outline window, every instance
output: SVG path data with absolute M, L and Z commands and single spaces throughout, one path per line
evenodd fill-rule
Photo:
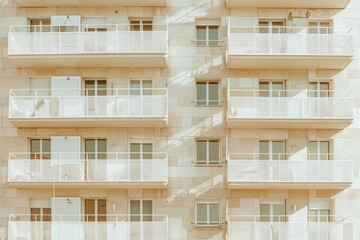
M 260 141 L 259 144 L 259 160 L 284 160 L 286 159 L 285 148 L 285 141 L 280 141 L 282 140 L 278 141 Z
M 311 34 L 329 34 L 331 33 L 330 22 L 328 21 L 310 21 L 309 24 L 308 33 Z
M 50 32 L 51 28 L 51 20 L 49 19 L 29 19 L 28 24 L 29 22 L 30 28 L 30 32 Z
M 107 205 L 106 204 L 107 200 L 105 199 L 86 199 L 84 200 L 85 210 L 85 221 L 90 222 L 105 222 L 106 220 L 106 214 L 107 212 L 106 207 Z
M 285 81 L 283 80 L 261 80 L 259 83 L 259 96 L 262 97 L 285 97 Z
M 151 143 L 130 143 L 131 160 L 132 159 L 152 159 L 153 148 L 153 144 Z
M 283 200 L 279 200 L 273 199 L 275 200 L 261 200 L 260 207 L 260 222 L 283 222 L 286 220 L 285 217 L 285 201 Z
M 272 33 L 274 34 L 285 33 L 285 21 L 283 20 L 260 20 L 259 23 L 259 33 Z
M 85 91 L 86 89 L 85 95 L 88 96 L 106 96 L 106 87 L 107 85 L 106 80 L 85 80 Z
M 130 200 L 130 216 L 131 214 L 130 220 L 135 222 L 144 221 L 152 221 L 152 216 L 153 212 L 152 205 L 152 200 Z
M 220 93 L 219 82 L 211 82 L 207 81 L 209 82 L 197 82 L 196 85 L 196 105 L 201 106 L 216 106 L 220 105 L 220 100 L 219 102 L 220 97 Z
M 107 147 L 107 140 L 105 139 L 85 139 L 85 145 L 86 159 L 94 160 L 101 159 L 106 159 Z
M 201 46 L 217 46 L 220 44 L 219 39 L 219 26 L 217 25 L 209 26 L 211 25 L 198 25 L 200 26 L 196 26 L 196 45 Z
M 331 200 L 329 199 L 310 199 L 309 204 L 309 222 L 330 222 L 331 210 Z
M 203 227 L 219 226 L 221 225 L 220 218 L 220 206 L 219 202 L 197 202 L 196 205 L 196 218 L 195 220 L 196 226 L 205 226 Z
M 30 207 L 31 221 L 47 221 L 45 222 L 51 221 L 51 204 L 50 199 L 30 199 Z
M 46 160 L 51 159 L 51 140 L 49 139 L 30 139 L 30 159 L 37 160 Z
M 131 92 L 130 90 L 131 95 L 152 95 L 153 87 L 153 85 L 152 80 L 130 80 L 130 86 Z
M 329 160 L 330 142 L 328 141 L 309 141 L 308 146 L 308 160 Z
M 328 82 L 310 82 L 309 84 L 308 97 L 329 97 L 330 89 L 330 83 Z
M 151 20 L 146 20 L 142 19 L 138 20 L 133 19 L 135 20 L 130 20 L 130 30 L 133 31 L 152 31 L 153 29 L 153 21 Z
M 220 164 L 220 141 L 218 140 L 197 140 L 196 143 L 196 164 L 209 164 L 207 165 L 216 164 Z

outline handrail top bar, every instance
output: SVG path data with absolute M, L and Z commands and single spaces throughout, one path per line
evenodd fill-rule
M 168 26 L 168 24 L 166 23 L 162 24 L 158 23 L 151 23 L 133 24 L 129 23 L 127 24 L 123 23 L 117 24 L 119 23 L 109 23 L 103 24 L 104 23 L 95 24 L 97 23 L 93 23 L 89 24 L 84 24 L 58 25 L 29 25 L 31 24 L 25 25 L 10 25 L 10 27 L 69 27 L 88 26 L 140 26 L 138 25 L 145 26 Z
M 351 153 L 325 153 L 321 154 L 315 153 L 306 153 L 302 154 L 292 153 L 246 153 L 240 152 L 242 153 L 228 153 L 228 155 L 260 155 L 264 154 L 273 155 L 287 155 L 300 156 L 317 155 L 322 155 L 320 156 L 327 155 L 325 156 L 334 155 L 351 155 Z
M 61 216 L 68 217 L 77 216 L 75 217 L 81 216 L 79 217 L 86 216 L 106 216 L 110 217 L 115 216 L 121 216 L 125 217 L 132 216 L 143 216 L 162 217 L 167 217 L 167 215 L 165 214 L 11 214 L 8 216 L 13 217 L 15 217 L 20 216 L 18 217 L 25 216 L 35 216 L 39 215 L 46 216 Z M 62 198 L 68 198 L 70 199 L 72 197 L 56 197 L 53 199 Z
M 341 92 L 348 93 L 352 93 L 352 91 L 344 90 L 314 90 L 308 89 L 290 90 L 271 90 L 253 89 L 241 89 L 233 88 L 229 87 L 230 91 L 243 92 L 292 92 L 296 93 L 309 92 L 319 92 L 324 93 L 322 92 L 328 93 L 326 92 L 343 93 Z
M 257 25 L 240 25 L 242 26 L 235 25 L 231 25 L 231 24 L 227 27 L 234 28 L 246 28 L 261 29 L 259 28 L 266 29 L 339 29 L 348 30 L 352 30 L 352 28 L 348 27 L 330 27 L 312 26 L 269 26 L 263 25 L 265 26 Z
M 124 90 L 128 91 L 135 90 L 163 90 L 167 91 L 167 88 L 100 88 L 88 89 L 82 88 L 80 89 L 10 89 L 10 91 L 88 91 L 105 90 Z

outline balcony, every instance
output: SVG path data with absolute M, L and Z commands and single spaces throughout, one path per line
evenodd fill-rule
M 54 0 L 15 0 L 18 7 L 88 7 L 111 6 L 166 6 L 166 0 L 66 0 L 62 1 Z
M 312 97 L 314 92 L 309 90 L 293 91 L 282 91 L 274 97 L 261 97 L 263 90 L 248 90 L 230 89 L 228 92 L 228 104 L 227 119 L 229 128 L 265 128 L 288 129 L 342 129 L 352 123 L 353 117 L 353 104 L 351 92 L 335 91 L 327 91 L 328 97 Z
M 300 155 L 296 154 L 292 155 L 283 153 L 285 154 L 229 154 L 227 168 L 227 180 L 228 188 L 235 189 L 281 189 L 285 188 L 298 189 L 343 189 L 351 186 L 353 179 L 353 162 L 349 154 L 323 154 L 319 156 L 313 154 L 307 155 Z
M 30 221 L 37 216 L 31 215 L 14 215 L 9 217 L 8 228 L 8 240 L 29 239 L 77 240 L 81 239 L 102 240 L 112 240 L 116 239 L 129 240 L 137 239 L 138 240 L 168 240 L 168 223 L 167 216 L 163 215 L 157 215 L 145 216 L 150 220 L 146 221 L 133 221 L 139 216 L 129 215 L 108 215 L 98 216 L 103 220 L 95 222 L 88 221 L 89 215 L 50 215 L 51 221 Z M 90 216 L 91 219 L 96 217 Z
M 317 29 L 302 27 L 276 27 L 272 28 L 266 27 L 246 27 L 232 26 L 230 21 L 228 36 L 227 65 L 229 69 L 344 69 L 352 60 L 354 52 L 353 49 L 353 38 L 350 29 Z M 324 30 L 327 34 L 313 33 Z
M 142 188 L 163 189 L 167 187 L 168 177 L 168 159 L 166 153 L 147 153 L 147 159 L 139 159 L 141 154 L 137 153 L 100 153 L 102 159 L 94 159 L 97 154 L 91 153 L 82 153 L 49 153 L 40 155 L 35 153 L 12 153 L 9 155 L 8 170 L 8 183 L 20 187 L 52 187 L 55 183 L 57 187 L 95 187 L 118 188 Z
M 39 128 L 48 127 L 145 127 L 166 127 L 168 118 L 168 102 L 167 89 L 147 89 L 147 95 L 142 95 L 135 89 L 103 89 L 107 94 L 103 96 L 89 96 L 89 90 L 56 90 L 52 89 L 26 90 L 10 90 L 9 105 L 9 120 L 18 127 L 35 127 Z
M 246 7 L 269 8 L 345 8 L 349 1 L 350 0 L 319 0 L 315 1 L 311 0 L 305 0 L 301 1 L 295 0 L 274 0 L 270 1 L 266 0 L 227 0 L 227 7 Z
M 240 235 L 244 240 L 270 240 L 274 239 L 289 240 L 348 240 L 353 239 L 353 224 L 345 217 L 329 216 L 330 221 L 324 222 L 320 222 L 310 221 L 307 216 L 280 216 L 281 221 L 275 222 L 265 222 L 265 219 L 269 219 L 269 216 L 229 216 L 228 223 L 228 240 L 238 240 Z M 283 221 L 287 218 L 287 222 Z
M 152 31 L 131 31 L 130 25 L 78 25 L 74 26 L 11 26 L 9 30 L 8 47 L 8 58 L 20 68 L 43 67 L 43 68 L 50 67 L 165 67 L 167 60 L 168 44 L 167 29 L 167 25 L 152 25 Z M 99 29 L 94 32 L 93 29 Z

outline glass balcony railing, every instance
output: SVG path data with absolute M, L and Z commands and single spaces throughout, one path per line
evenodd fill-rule
M 59 183 L 76 183 L 74 184 L 83 183 L 89 185 L 93 183 L 114 183 L 126 185 L 139 184 L 145 186 L 147 183 L 162 186 L 166 185 L 168 180 L 168 159 L 166 153 L 114 153 L 110 152 L 102 153 L 84 153 L 80 152 L 66 153 L 53 153 L 12 153 L 9 155 L 8 170 L 8 182 L 16 184 Z

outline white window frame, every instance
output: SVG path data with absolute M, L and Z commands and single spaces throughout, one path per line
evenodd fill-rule
M 155 217 L 154 208 L 154 201 L 153 199 L 145 198 L 130 198 L 132 199 L 128 199 L 128 213 L 131 219 L 131 201 L 140 201 L 140 211 L 139 218 L 140 216 L 140 221 L 132 221 L 135 222 L 148 222 L 146 221 L 144 221 L 143 204 L 144 201 L 151 201 L 152 205 L 152 213 L 151 215 L 152 221 L 148 221 L 151 222 L 154 221 L 154 215 Z M 147 217 L 146 215 L 145 217 Z
M 275 97 L 274 94 L 273 84 L 276 83 L 281 83 L 283 88 L 282 88 L 281 92 L 278 92 L 277 97 L 286 97 L 286 79 L 259 79 L 258 86 L 258 91 L 259 91 L 258 95 L 260 96 L 261 91 L 260 86 L 263 83 L 267 83 L 269 84 L 269 88 L 267 91 L 269 96 L 267 97 Z
M 199 107 L 216 107 L 221 106 L 221 81 L 219 80 L 213 80 L 215 81 L 208 80 L 210 81 L 202 80 L 198 80 L 197 82 L 196 80 L 195 93 L 196 98 L 195 103 L 195 105 Z M 210 101 L 217 101 L 215 100 L 210 100 L 209 89 L 209 85 L 212 83 L 217 83 L 218 87 L 218 95 L 217 104 L 212 105 L 211 106 Z M 198 100 L 197 88 L 199 83 L 205 83 L 206 85 L 206 95 L 205 104 L 202 104 L 204 105 L 197 103 L 202 100 Z
M 33 154 L 31 147 L 31 141 L 34 140 L 39 140 L 40 142 L 40 152 L 34 154 L 39 154 L 41 157 L 41 158 L 38 159 L 36 158 L 32 160 L 51 160 L 51 138 L 47 138 L 45 137 L 43 138 L 28 138 L 28 152 L 30 155 Z M 49 140 L 50 142 L 50 152 L 47 153 L 48 152 L 43 152 L 43 140 Z M 43 157 L 44 153 L 50 154 L 50 158 L 48 159 L 43 159 Z
M 94 96 L 106 96 L 107 94 L 107 87 L 108 83 L 106 79 L 102 78 L 97 79 L 95 78 L 85 78 L 83 81 L 83 87 L 85 92 L 84 93 L 85 96 L 91 96 L 87 94 L 87 90 L 91 90 L 86 88 L 86 82 L 89 81 L 93 81 L 94 83 L 94 89 L 90 89 L 95 92 Z M 98 95 L 98 91 L 102 89 L 99 89 L 98 85 L 100 81 L 106 82 L 105 83 L 106 85 L 104 91 L 105 91 L 105 95 Z
M 260 29 L 267 29 L 268 31 L 269 32 L 263 34 L 284 34 L 286 31 L 286 20 L 284 19 L 259 19 L 258 24 L 259 28 L 259 33 L 261 33 L 261 31 Z M 273 26 L 274 21 L 275 22 L 280 22 L 284 25 L 280 26 Z M 260 24 L 261 22 L 265 22 L 269 25 L 265 26 L 261 26 Z M 273 32 L 274 28 L 275 30 L 276 28 L 280 28 L 278 29 L 279 31 L 277 32 Z
M 129 93 L 130 95 L 141 96 L 152 95 L 154 91 L 154 82 L 152 78 L 131 78 L 133 79 L 129 79 L 128 85 Z M 139 88 L 132 88 L 131 82 L 135 82 L 133 81 L 139 81 L 140 83 L 140 84 Z M 148 81 L 151 82 L 151 88 L 145 88 L 144 85 L 144 81 Z M 133 90 L 137 90 L 141 93 L 139 94 L 133 94 Z M 152 93 L 150 94 L 146 94 L 144 93 L 148 91 Z
M 195 29 L 195 38 L 196 36 L 195 44 L 196 46 L 203 47 L 220 46 L 220 24 L 196 24 Z M 210 27 L 217 27 L 218 35 L 218 39 L 214 41 L 217 43 L 212 45 L 210 41 Z M 205 39 L 199 39 L 198 36 L 198 27 L 205 27 L 206 34 Z M 199 42 L 204 42 L 205 40 L 205 44 L 199 44 Z
M 328 19 L 314 19 L 310 20 L 309 18 L 308 23 L 308 33 L 310 33 L 311 28 L 315 30 L 316 30 L 316 34 L 333 34 L 332 21 Z M 323 23 L 329 24 L 328 25 L 326 33 L 322 33 L 321 31 L 322 27 L 320 26 L 322 22 Z M 316 25 L 315 27 L 311 27 L 310 25 L 311 23 L 315 23 Z
M 222 213 L 221 212 L 221 201 L 219 200 L 197 200 L 195 204 L 195 226 L 200 227 L 219 227 L 222 225 L 221 220 Z M 199 224 L 197 217 L 198 217 L 198 205 L 200 204 L 204 204 L 207 206 L 207 210 L 206 223 L 204 224 Z M 219 215 L 218 218 L 218 222 L 215 223 L 217 224 L 211 224 L 210 221 L 210 205 L 212 205 L 213 204 L 217 204 L 218 206 Z
M 106 213 L 105 218 L 107 218 L 108 210 L 108 199 L 104 197 L 105 198 L 83 198 L 82 201 L 82 211 L 86 222 L 89 222 L 87 218 L 87 213 L 86 215 L 85 209 L 86 205 L 85 204 L 86 200 L 94 200 L 95 202 L 94 210 L 95 212 L 94 216 L 95 220 L 94 222 L 98 222 L 98 220 L 97 220 L 99 216 L 98 209 L 98 201 L 101 200 L 105 200 L 106 206 Z
M 195 161 L 196 165 L 203 166 L 217 166 L 221 164 L 223 162 L 221 161 L 222 155 L 222 144 L 221 139 L 213 138 L 215 139 L 204 139 L 200 138 L 195 140 Z M 209 157 L 210 155 L 210 149 L 209 142 L 211 142 L 212 141 L 217 141 L 219 145 L 218 148 L 219 146 L 218 152 L 219 150 L 219 158 L 217 163 L 210 163 Z M 206 141 L 206 162 L 199 162 L 197 158 L 197 151 L 198 153 L 197 143 L 200 141 Z
M 139 30 L 138 32 L 143 32 L 144 30 L 144 26 L 148 26 L 149 25 L 150 27 L 150 24 L 148 23 L 143 23 L 146 22 L 151 22 L 151 27 L 152 29 L 151 31 L 155 30 L 154 29 L 154 20 L 151 18 L 130 18 L 129 21 L 129 27 L 131 31 L 133 31 L 137 32 L 136 30 L 131 30 L 131 26 L 134 25 L 138 25 L 131 22 L 133 22 L 138 21 L 139 23 Z

